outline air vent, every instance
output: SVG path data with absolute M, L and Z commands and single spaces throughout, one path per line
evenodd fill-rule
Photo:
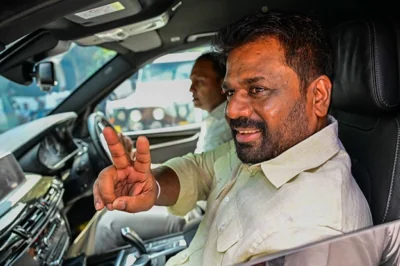
M 49 216 L 55 209 L 61 199 L 62 194 L 59 188 L 54 184 L 45 195 L 35 203 L 30 206 L 27 212 L 16 227 L 13 230 L 14 233 L 19 235 L 25 239 L 34 235 L 42 228 L 43 224 L 47 221 Z
M 43 199 L 45 203 L 46 202 L 49 203 L 54 201 L 54 200 L 57 196 L 57 194 L 55 188 L 52 187 L 44 197 Z
M 33 205 L 25 217 L 26 218 L 22 220 L 20 224 L 13 229 L 13 232 L 17 234 L 23 238 L 27 239 L 33 235 L 37 233 L 38 229 L 39 230 L 46 220 L 46 213 L 48 212 L 48 208 L 43 206 L 40 203 Z
M 0 265 L 12 265 L 21 256 L 26 252 L 33 242 L 37 240 L 45 228 L 49 228 L 47 234 L 50 240 L 57 227 L 57 213 L 58 207 L 61 201 L 64 190 L 62 187 L 62 182 L 55 179 L 52 183 L 51 187 L 45 195 L 39 199 L 34 199 L 34 201 L 25 203 L 30 206 L 24 208 L 20 216 L 16 217 L 14 222 L 11 227 L 5 230 L 0 237 Z

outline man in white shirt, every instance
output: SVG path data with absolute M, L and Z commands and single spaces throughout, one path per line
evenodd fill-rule
M 171 212 L 178 215 L 184 215 L 191 210 L 199 200 L 207 200 L 207 210 L 194 238 L 188 248 L 167 261 L 167 265 L 230 265 L 333 236 L 347 233 L 373 225 L 368 204 L 352 175 L 350 158 L 338 137 L 338 122 L 328 114 L 331 97 L 332 54 L 327 40 L 318 21 L 300 14 L 287 14 L 270 11 L 252 14 L 218 32 L 216 45 L 227 58 L 227 71 L 222 88 L 227 96 L 226 116 L 233 133 L 233 140 L 205 153 L 188 155 L 170 160 L 156 169 L 150 169 L 151 161 L 148 139 L 140 136 L 136 143 L 136 160 L 131 162 L 115 131 L 107 127 L 103 132 L 113 157 L 113 164 L 101 172 L 93 187 L 94 205 L 97 210 L 108 208 L 134 213 L 148 210 L 155 205 L 168 206 Z
M 192 84 L 190 90 L 193 95 L 193 100 L 195 107 L 200 108 L 208 112 L 209 114 L 202 124 L 200 134 L 195 153 L 200 153 L 211 150 L 232 139 L 231 129 L 226 121 L 225 116 L 226 97 L 221 88 L 226 70 L 224 65 L 218 55 L 214 53 L 205 53 L 198 58 L 192 70 L 191 77 Z
M 191 73 L 191 79 L 192 83 L 190 89 L 193 95 L 194 106 L 208 112 L 208 116 L 202 123 L 199 137 L 195 153 L 199 153 L 211 150 L 224 143 L 232 139 L 232 135 L 231 130 L 225 118 L 224 112 L 226 104 L 226 97 L 221 88 L 225 73 L 225 67 L 216 53 L 205 53 L 196 60 Z M 148 239 L 182 231 L 186 223 L 194 218 L 200 217 L 206 208 L 206 201 L 199 201 L 195 209 L 184 218 L 173 215 L 169 213 L 166 207 L 157 206 L 146 212 L 133 214 L 119 211 L 105 212 L 99 219 L 97 223 L 95 235 L 95 253 L 100 253 L 125 244 L 120 232 L 121 228 L 128 226 L 135 230 L 141 238 Z M 123 137 L 127 150 L 132 150 L 132 144 L 130 139 L 122 136 L 119 137 Z

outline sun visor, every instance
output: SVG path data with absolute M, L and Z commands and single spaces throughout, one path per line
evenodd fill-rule
M 162 45 L 162 41 L 159 35 L 156 31 L 151 31 L 142 34 L 133 36 L 120 43 L 121 45 L 130 50 L 134 52 L 142 52 L 151 50 L 159 47 Z
M 85 37 L 74 41 L 81 45 L 96 45 L 108 42 L 119 42 L 124 41 L 136 35 L 140 35 L 147 32 L 150 32 L 165 26 L 169 20 L 169 16 L 167 12 L 155 17 L 142 21 L 103 32 L 96 33 L 92 36 Z
M 142 7 L 138 0 L 103 0 L 95 4 L 85 8 L 85 9 L 77 11 L 70 15 L 66 16 L 67 19 L 74 22 L 87 27 L 93 26 L 118 20 L 124 18 L 133 16 L 137 14 L 142 11 Z

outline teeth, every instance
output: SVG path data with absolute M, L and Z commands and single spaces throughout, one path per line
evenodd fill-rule
M 251 134 L 259 132 L 260 131 L 239 131 L 240 134 Z

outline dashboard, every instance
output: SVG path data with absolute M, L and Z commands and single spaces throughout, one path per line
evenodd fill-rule
M 39 119 L 33 121 L 11 129 L 5 132 L 0 135 L 0 141 L 2 144 L 0 151 L 4 151 L 14 153 L 17 158 L 24 152 L 27 145 L 36 143 L 40 140 L 50 131 L 61 125 L 66 125 L 73 126 L 74 123 L 77 117 L 77 114 L 73 112 L 68 112 L 49 116 Z
M 1 170 L 9 174 L 0 176 L 0 182 L 14 184 L 11 189 L 1 195 L 0 200 L 0 265 L 61 265 L 65 252 L 66 252 L 70 242 L 71 235 L 67 226 L 67 222 L 62 213 L 62 196 L 64 192 L 63 183 L 59 180 L 55 178 L 23 173 L 14 156 L 11 153 L 0 155 L 0 166 Z
M 92 166 L 92 162 L 97 160 L 90 160 L 89 152 L 95 157 L 98 154 L 92 152 L 89 143 L 82 139 L 76 138 L 71 134 L 75 126 L 77 115 L 73 112 L 52 115 L 33 121 L 10 130 L 0 135 L 0 143 L 5 143 L 0 148 L 0 152 L 10 152 L 15 156 L 24 172 L 38 174 L 46 176 L 56 176 L 63 181 L 66 192 L 64 193 L 63 198 L 66 204 L 79 199 L 85 197 L 89 194 L 94 181 L 97 176 L 93 171 Z
M 0 265 L 62 265 L 64 258 L 73 236 L 71 221 L 81 223 L 76 217 L 70 218 L 67 209 L 75 206 L 84 207 L 76 202 L 86 192 L 90 192 L 91 184 L 96 176 L 92 173 L 88 152 L 89 145 L 83 140 L 74 138 L 72 133 L 77 117 L 76 113 L 70 112 L 48 116 L 25 124 L 10 130 L 0 135 L 0 160 L 0 172 L 5 174 L 0 175 L 0 184 L 3 184 L 0 193 Z
M 147 265 L 164 265 L 167 259 L 188 246 L 184 234 L 180 233 L 176 235 L 150 240 L 144 243 L 145 251 L 139 252 L 135 245 L 122 247 L 108 252 L 87 257 L 84 253 L 70 256 L 68 250 L 72 242 L 78 236 L 82 229 L 77 230 L 94 216 L 96 211 L 93 205 L 93 198 L 91 189 L 97 175 L 92 165 L 100 162 L 94 145 L 90 145 L 93 139 L 86 143 L 86 139 L 75 138 L 72 134 L 77 116 L 75 113 L 63 113 L 39 119 L 13 129 L 0 135 L 0 186 L 0 265 L 32 266 L 51 265 L 55 266 L 128 265 L 144 265 L 140 261 L 147 261 Z

